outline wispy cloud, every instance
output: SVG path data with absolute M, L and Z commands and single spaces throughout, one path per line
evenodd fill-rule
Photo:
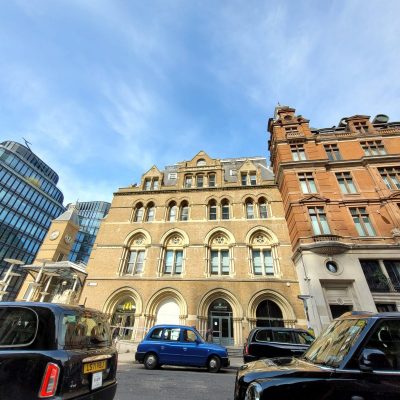
M 339 121 L 340 117 L 358 113 L 368 114 L 387 113 L 394 119 L 400 119 L 398 107 L 400 94 L 398 41 L 400 28 L 396 18 L 400 10 L 400 3 L 395 0 L 384 0 L 385 12 L 376 12 L 376 2 L 337 0 L 329 3 L 316 0 L 267 2 L 263 1 L 189 2 L 182 0 L 135 2 L 96 0 L 44 0 L 33 3 L 26 0 L 17 0 L 3 5 L 0 17 L 0 96 L 0 136 L 20 141 L 22 136 L 33 142 L 33 148 L 60 176 L 60 185 L 68 202 L 79 199 L 100 200 L 107 198 L 119 187 L 140 181 L 140 175 L 154 164 L 160 166 L 192 158 L 201 148 L 217 158 L 266 154 L 266 122 L 277 102 L 293 106 L 317 127 L 331 126 Z

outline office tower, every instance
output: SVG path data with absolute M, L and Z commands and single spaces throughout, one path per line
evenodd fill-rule
M 53 219 L 58 217 L 64 210 L 62 193 L 57 187 L 58 175 L 26 146 L 12 141 L 0 142 L 0 277 L 3 281 L 11 264 L 3 259 L 17 259 L 26 264 L 32 263 Z M 12 279 L 6 284 L 2 283 L 3 296 L 1 300 L 14 300 L 25 277 L 25 272 L 21 267 L 16 265 L 12 272 Z

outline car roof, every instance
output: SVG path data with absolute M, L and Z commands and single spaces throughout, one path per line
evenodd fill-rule
M 300 328 L 296 328 L 278 327 L 255 327 L 257 328 L 253 328 L 252 331 L 253 332 L 257 330 L 263 330 L 280 331 L 295 331 L 308 332 L 304 329 Z
M 354 319 L 376 318 L 399 318 L 400 316 L 400 312 L 379 312 L 357 311 L 351 311 L 343 314 L 335 320 Z
M 196 329 L 195 327 L 191 326 L 182 325 L 168 324 L 156 324 L 158 325 L 154 325 L 151 329 L 157 328 L 185 328 Z
M 53 312 L 70 311 L 88 311 L 96 313 L 102 313 L 102 311 L 91 308 L 86 308 L 83 306 L 79 306 L 64 304 L 57 303 L 35 302 L 30 302 L 18 301 L 16 302 L 1 302 L 0 307 L 4 306 L 9 307 L 9 306 L 18 307 L 39 307 L 52 310 Z

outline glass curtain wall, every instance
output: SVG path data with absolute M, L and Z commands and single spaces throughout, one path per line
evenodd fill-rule
M 53 219 L 57 218 L 64 210 L 62 192 L 57 188 L 58 176 L 50 167 L 41 160 L 27 147 L 12 141 L 0 142 L 0 279 L 2 279 L 10 266 L 4 259 L 8 258 L 17 259 L 27 264 L 32 263 Z M 15 299 L 25 277 L 25 271 L 16 265 L 13 271 L 21 275 L 14 276 L 7 288 L 7 292 L 3 297 L 3 301 L 11 301 Z

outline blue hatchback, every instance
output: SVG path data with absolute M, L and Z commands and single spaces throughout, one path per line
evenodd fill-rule
M 209 372 L 218 372 L 221 367 L 228 367 L 230 364 L 226 348 L 218 345 L 206 342 L 195 328 L 187 326 L 175 325 L 157 325 L 152 327 L 146 336 L 138 346 L 135 358 L 139 363 L 143 363 L 146 369 L 154 369 L 163 365 L 206 367 Z

